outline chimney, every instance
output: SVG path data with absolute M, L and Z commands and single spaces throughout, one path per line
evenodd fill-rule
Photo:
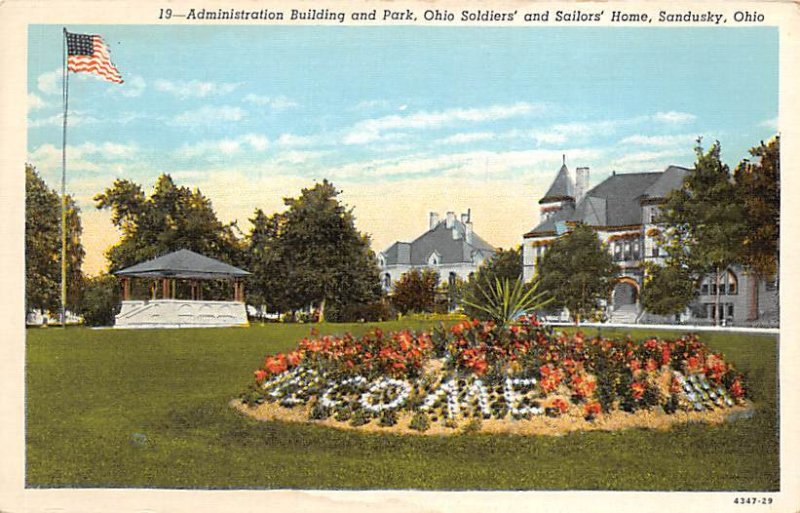
M 589 167 L 577 167 L 576 172 L 575 199 L 576 203 L 580 201 L 584 196 L 588 190 L 589 178 Z
M 454 226 L 456 217 L 454 212 L 451 211 L 446 213 L 446 228 L 451 230 Z
M 438 213 L 434 212 L 430 212 L 429 217 L 429 229 L 432 230 L 438 225 L 439 221 L 439 217 Z

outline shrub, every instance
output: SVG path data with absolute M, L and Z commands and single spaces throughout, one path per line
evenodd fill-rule
M 85 324 L 91 326 L 110 326 L 114 324 L 115 316 L 119 312 L 120 302 L 119 282 L 114 275 L 103 274 L 86 280 L 79 310 L 84 319 Z
M 462 303 L 483 313 L 491 320 L 500 325 L 506 325 L 531 311 L 541 309 L 552 301 L 552 298 L 546 299 L 546 292 L 537 293 L 538 281 L 527 285 L 519 278 L 512 283 L 507 279 L 496 278 L 494 282 L 486 282 L 475 291 L 463 298 Z
M 416 412 L 412 418 L 409 424 L 409 428 L 422 432 L 427 431 L 430 427 L 430 420 L 427 414 L 422 412 Z

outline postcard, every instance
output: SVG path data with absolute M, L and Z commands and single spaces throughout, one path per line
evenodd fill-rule
M 797 511 L 800 506 L 797 460 L 796 348 L 793 291 L 798 99 L 799 14 L 793 2 L 621 2 L 217 1 L 9 3 L 1 4 L 3 37 L 1 254 L 4 266 L 2 436 L 8 448 L 0 473 L 0 510 L 33 512 L 242 510 L 307 511 L 487 511 L 570 510 Z

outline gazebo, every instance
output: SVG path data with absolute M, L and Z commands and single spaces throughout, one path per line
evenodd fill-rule
M 182 249 L 132 266 L 116 272 L 122 283 L 122 304 L 120 313 L 116 317 L 115 328 L 196 327 L 248 326 L 246 311 L 243 279 L 251 273 L 220 261 L 188 250 Z M 203 300 L 202 281 L 222 280 L 232 283 L 232 300 Z M 151 280 L 148 299 L 131 299 L 131 279 L 144 279 Z M 178 282 L 189 283 L 189 298 L 177 299 Z

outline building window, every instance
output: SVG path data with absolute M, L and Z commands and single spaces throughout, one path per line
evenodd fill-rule
M 638 241 L 633 243 L 633 259 L 635 260 L 639 260 L 640 258 L 640 245 Z
M 659 249 L 657 245 L 654 245 L 651 250 L 651 256 L 654 257 L 659 257 Z
M 391 288 L 391 276 L 389 273 L 385 273 L 384 276 L 383 283 L 384 289 L 388 290 L 389 289 Z
M 736 276 L 733 272 L 729 270 L 726 277 L 727 281 L 727 290 L 729 295 L 738 295 L 738 280 Z
M 622 259 L 622 249 L 621 244 L 617 243 L 613 243 L 614 249 L 614 261 L 618 261 Z
M 734 317 L 734 305 L 732 304 L 728 304 L 727 307 L 727 317 L 732 320 Z
M 705 280 L 704 280 L 701 285 L 701 295 L 708 295 L 709 291 L 709 285 L 707 281 Z

